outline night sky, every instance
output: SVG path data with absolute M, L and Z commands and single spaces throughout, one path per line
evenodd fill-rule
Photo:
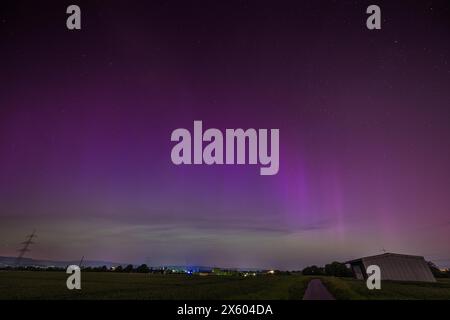
M 1 1 L 0 15 L 0 256 L 15 256 L 25 236 L 35 228 L 39 238 L 27 257 L 66 260 L 86 259 L 161 265 L 190 264 L 229 267 L 253 267 L 291 269 L 381 253 L 383 248 L 391 252 L 422 255 L 441 266 L 450 266 L 450 3 L 444 1 L 75 1 Z M 177 128 L 193 129 L 193 120 L 202 120 L 204 128 L 280 128 L 280 170 L 276 176 L 260 176 L 259 165 L 177 166 L 171 162 L 171 132 Z M 77 3 L 82 9 L 82 31 L 69 31 L 66 27 L 66 6 Z M 377 3 L 382 9 L 382 30 L 369 31 L 366 27 L 366 7 Z

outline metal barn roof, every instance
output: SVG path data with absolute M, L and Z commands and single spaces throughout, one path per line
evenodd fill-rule
M 379 255 L 369 256 L 351 260 L 346 262 L 346 264 L 350 264 L 354 272 L 358 270 L 362 267 L 366 270 L 369 265 L 376 265 L 380 267 L 382 280 L 414 281 L 432 282 L 436 282 L 436 281 L 425 259 L 421 256 L 390 253 L 385 253 Z M 366 276 L 365 270 L 361 273 Z

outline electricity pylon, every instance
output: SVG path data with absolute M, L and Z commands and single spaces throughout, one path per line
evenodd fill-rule
M 35 230 L 33 230 L 32 234 L 31 234 L 26 237 L 26 241 L 25 241 L 21 243 L 23 246 L 22 248 L 18 250 L 19 252 L 19 254 L 16 261 L 16 265 L 19 266 L 21 262 L 23 257 L 24 257 L 25 253 L 30 251 L 29 246 L 32 244 L 34 244 L 33 239 L 34 238 L 38 236 L 35 234 Z

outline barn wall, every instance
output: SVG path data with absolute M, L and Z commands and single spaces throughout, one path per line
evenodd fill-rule
M 429 268 L 426 262 L 422 257 L 391 255 L 386 255 L 384 256 L 378 256 L 363 258 L 363 262 L 366 268 L 370 265 L 378 265 L 381 270 L 381 280 L 387 280 L 412 281 L 437 282 L 436 281 Z
M 357 262 L 354 262 L 350 264 L 354 277 L 359 280 L 363 280 L 367 278 L 364 265 L 361 260 Z

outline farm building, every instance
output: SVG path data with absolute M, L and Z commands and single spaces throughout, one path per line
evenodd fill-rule
M 422 256 L 407 255 L 391 253 L 385 253 L 383 254 L 355 259 L 345 263 L 350 265 L 355 277 L 362 280 L 367 278 L 366 270 L 369 265 L 376 265 L 380 267 L 381 275 L 381 280 L 415 281 L 430 282 L 436 282 L 436 281 L 428 265 Z

